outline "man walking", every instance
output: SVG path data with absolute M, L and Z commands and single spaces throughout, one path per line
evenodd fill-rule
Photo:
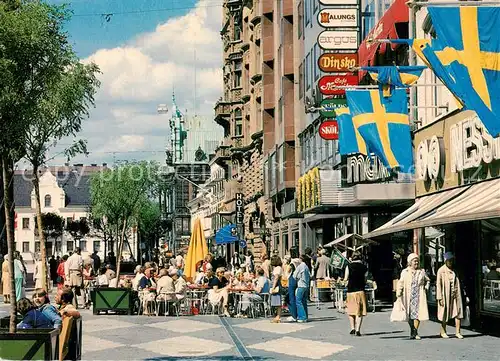
M 68 259 L 64 264 L 65 272 L 66 285 L 70 287 L 74 293 L 73 304 L 78 309 L 78 300 L 77 296 L 81 296 L 80 292 L 83 282 L 82 272 L 83 266 L 83 260 L 81 256 L 81 250 L 78 246 L 72 255 Z

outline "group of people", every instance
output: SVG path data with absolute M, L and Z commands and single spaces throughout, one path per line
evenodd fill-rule
M 4 255 L 1 270 L 2 268 L 1 282 L 3 298 L 4 303 L 16 302 L 25 297 L 26 291 L 26 285 L 27 269 L 20 252 L 16 251 L 14 253 L 14 274 L 16 300 L 11 300 L 11 292 L 12 288 L 11 281 L 11 275 L 9 263 L 9 255 Z

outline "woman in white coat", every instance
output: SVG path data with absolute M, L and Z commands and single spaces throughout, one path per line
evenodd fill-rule
M 418 329 L 421 321 L 429 320 L 427 301 L 427 291 L 429 287 L 429 279 L 424 270 L 419 268 L 419 256 L 412 252 L 407 259 L 408 267 L 402 271 L 398 284 L 397 291 L 397 297 L 400 298 L 406 312 L 406 316 L 410 327 L 410 338 L 419 340 Z
M 441 267 L 439 269 L 437 273 L 436 290 L 436 298 L 438 302 L 438 318 L 441 322 L 441 327 L 440 336 L 443 338 L 448 338 L 446 331 L 446 327 L 448 320 L 455 319 L 456 331 L 456 337 L 462 339 L 463 337 L 460 332 L 461 320 L 463 317 L 463 311 L 460 282 L 453 269 L 454 255 L 450 252 L 444 253 L 445 264 Z

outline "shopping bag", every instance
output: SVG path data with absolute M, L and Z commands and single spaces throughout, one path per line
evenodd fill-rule
M 402 303 L 400 298 L 398 298 L 394 304 L 393 307 L 390 318 L 391 323 L 392 322 L 403 322 L 407 320 L 406 311 Z
M 464 317 L 461 321 L 461 325 L 465 327 L 469 327 L 470 325 L 470 309 L 468 305 L 465 308 L 464 313 Z

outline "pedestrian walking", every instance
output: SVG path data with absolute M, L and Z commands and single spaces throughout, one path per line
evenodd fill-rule
M 26 269 L 22 261 L 21 255 L 19 251 L 14 251 L 14 275 L 15 281 L 16 301 L 18 301 L 25 297 L 26 277 Z
M 361 336 L 360 331 L 363 319 L 367 314 L 367 304 L 365 291 L 367 268 L 362 262 L 362 258 L 360 253 L 356 252 L 352 255 L 352 260 L 346 269 L 345 280 L 347 283 L 347 296 L 346 300 L 347 308 L 347 313 L 349 318 L 351 329 L 350 334 L 352 335 Z
M 2 278 L 1 278 L 3 289 L 2 288 L 3 294 L 3 302 L 7 304 L 11 302 L 10 298 L 11 288 L 12 290 L 11 283 L 10 269 L 9 262 L 9 256 L 5 254 L 4 259 L 4 260 L 2 264 Z
M 65 284 L 72 289 L 74 294 L 73 303 L 76 308 L 78 308 L 78 299 L 77 297 L 81 295 L 81 290 L 83 283 L 82 268 L 83 270 L 83 260 L 81 256 L 81 250 L 78 246 L 72 255 L 68 259 L 65 263 L 64 267 L 65 277 Z
M 419 340 L 418 329 L 421 321 L 425 321 L 429 319 L 427 300 L 427 292 L 429 288 L 430 281 L 424 270 L 419 267 L 419 256 L 412 252 L 407 259 L 408 267 L 402 271 L 397 288 L 397 296 L 402 304 L 406 315 L 406 320 L 409 324 L 410 328 L 410 338 Z
M 307 322 L 308 318 L 308 310 L 307 306 L 310 283 L 311 274 L 309 268 L 306 263 L 307 255 L 300 255 L 300 263 L 293 273 L 293 277 L 297 283 L 297 287 L 295 293 L 295 299 L 297 310 L 297 322 L 302 323 Z
M 271 283 L 272 281 L 271 294 L 271 307 L 276 307 L 276 317 L 270 322 L 275 323 L 280 323 L 281 321 L 282 302 L 281 295 L 281 278 L 283 273 L 282 264 L 281 258 L 277 255 L 273 255 L 270 262 L 270 266 L 272 267 L 272 276 Z M 264 273 L 267 272 L 263 267 Z
M 436 298 L 438 302 L 438 318 L 441 322 L 441 327 L 440 336 L 443 338 L 449 338 L 446 331 L 447 322 L 451 319 L 455 319 L 456 333 L 456 338 L 463 339 L 461 332 L 461 320 L 464 316 L 460 282 L 456 274 L 453 269 L 454 263 L 454 255 L 450 252 L 446 252 L 444 255 L 445 264 L 441 267 L 439 269 L 437 273 L 436 290 Z

